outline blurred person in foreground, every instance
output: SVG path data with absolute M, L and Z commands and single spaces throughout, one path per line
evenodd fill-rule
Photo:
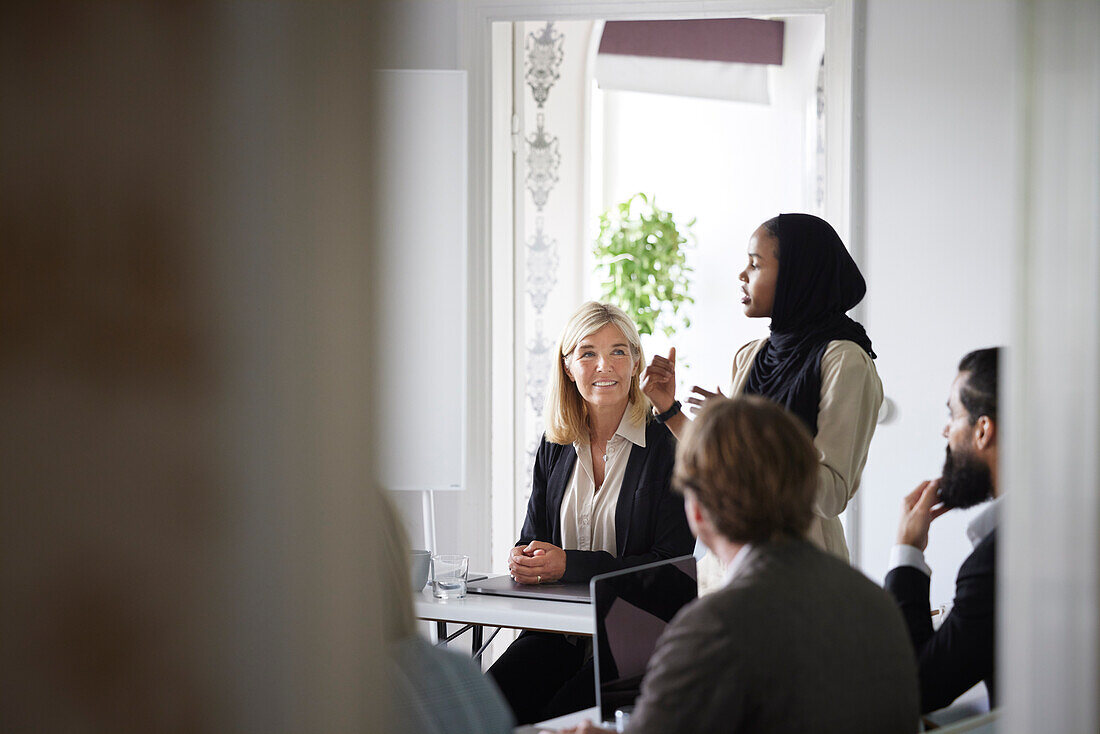
M 769 400 L 757 397 L 709 399 L 678 448 L 674 485 L 683 494 L 686 513 L 693 532 L 726 566 L 723 586 L 686 606 L 668 627 L 649 662 L 639 698 L 625 730 L 632 733 L 703 732 L 915 732 L 918 726 L 917 671 L 902 619 L 889 595 L 860 573 L 805 538 L 817 486 L 818 459 L 808 431 L 800 421 Z M 586 721 L 575 732 L 606 731 Z
M 411 734 L 509 734 L 513 728 L 512 717 L 500 693 L 490 679 L 482 674 L 469 658 L 433 645 L 416 632 L 409 575 L 410 549 L 401 521 L 389 499 L 380 493 L 379 505 L 383 516 L 379 526 L 386 529 L 382 572 L 384 584 L 383 624 L 387 645 L 386 669 L 390 678 L 391 694 L 387 731 Z

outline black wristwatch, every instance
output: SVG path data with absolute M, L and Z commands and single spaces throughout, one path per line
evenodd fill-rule
M 681 411 L 681 403 L 677 399 L 670 407 L 670 408 L 663 412 L 655 415 L 654 418 L 657 422 L 663 424 L 672 417 Z

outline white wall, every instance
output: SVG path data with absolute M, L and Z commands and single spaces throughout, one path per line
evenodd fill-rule
M 1016 152 L 1021 132 L 1016 115 L 1017 26 L 1013 4 L 992 0 L 981 2 L 868 2 L 866 48 L 866 275 L 869 286 L 866 325 L 879 357 L 877 364 L 888 397 L 897 405 L 897 419 L 879 428 L 873 441 L 861 491 L 861 567 L 877 581 L 886 574 L 889 549 L 894 541 L 901 498 L 921 480 L 938 476 L 942 466 L 947 393 L 961 355 L 974 348 L 1009 343 L 1016 194 L 1020 176 Z M 956 568 L 971 550 L 963 529 L 971 512 L 951 512 L 934 523 L 927 557 L 934 571 L 931 594 L 933 605 L 952 601 Z

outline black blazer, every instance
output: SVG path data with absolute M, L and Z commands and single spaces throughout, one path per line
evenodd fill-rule
M 671 478 L 675 454 L 676 440 L 664 425 L 651 421 L 646 428 L 646 447 L 633 446 L 626 466 L 615 513 L 616 555 L 601 551 L 566 550 L 566 570 L 561 580 L 568 583 L 585 582 L 598 574 L 692 553 L 695 542 L 687 523 L 682 498 L 671 491 Z M 518 546 L 537 540 L 561 546 L 560 514 L 563 497 L 572 476 L 577 457 L 573 446 L 551 443 L 543 436 L 536 455 L 532 481 L 532 491 Z
M 929 594 L 930 578 L 912 566 L 892 569 L 885 578 L 885 586 L 897 600 L 908 627 L 918 660 L 922 713 L 944 708 L 978 682 L 985 681 L 991 707 L 996 706 L 995 656 L 996 542 L 996 528 L 976 546 L 960 568 L 957 578 L 954 605 L 938 630 L 933 631 L 930 613 Z

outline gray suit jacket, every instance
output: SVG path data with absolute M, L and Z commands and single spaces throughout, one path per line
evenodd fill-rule
M 652 657 L 628 731 L 667 734 L 671 732 L 845 732 L 916 732 L 919 718 L 917 671 L 911 644 L 895 603 L 884 591 L 850 566 L 803 541 L 790 539 L 753 546 L 733 583 L 684 607 L 666 631 Z

